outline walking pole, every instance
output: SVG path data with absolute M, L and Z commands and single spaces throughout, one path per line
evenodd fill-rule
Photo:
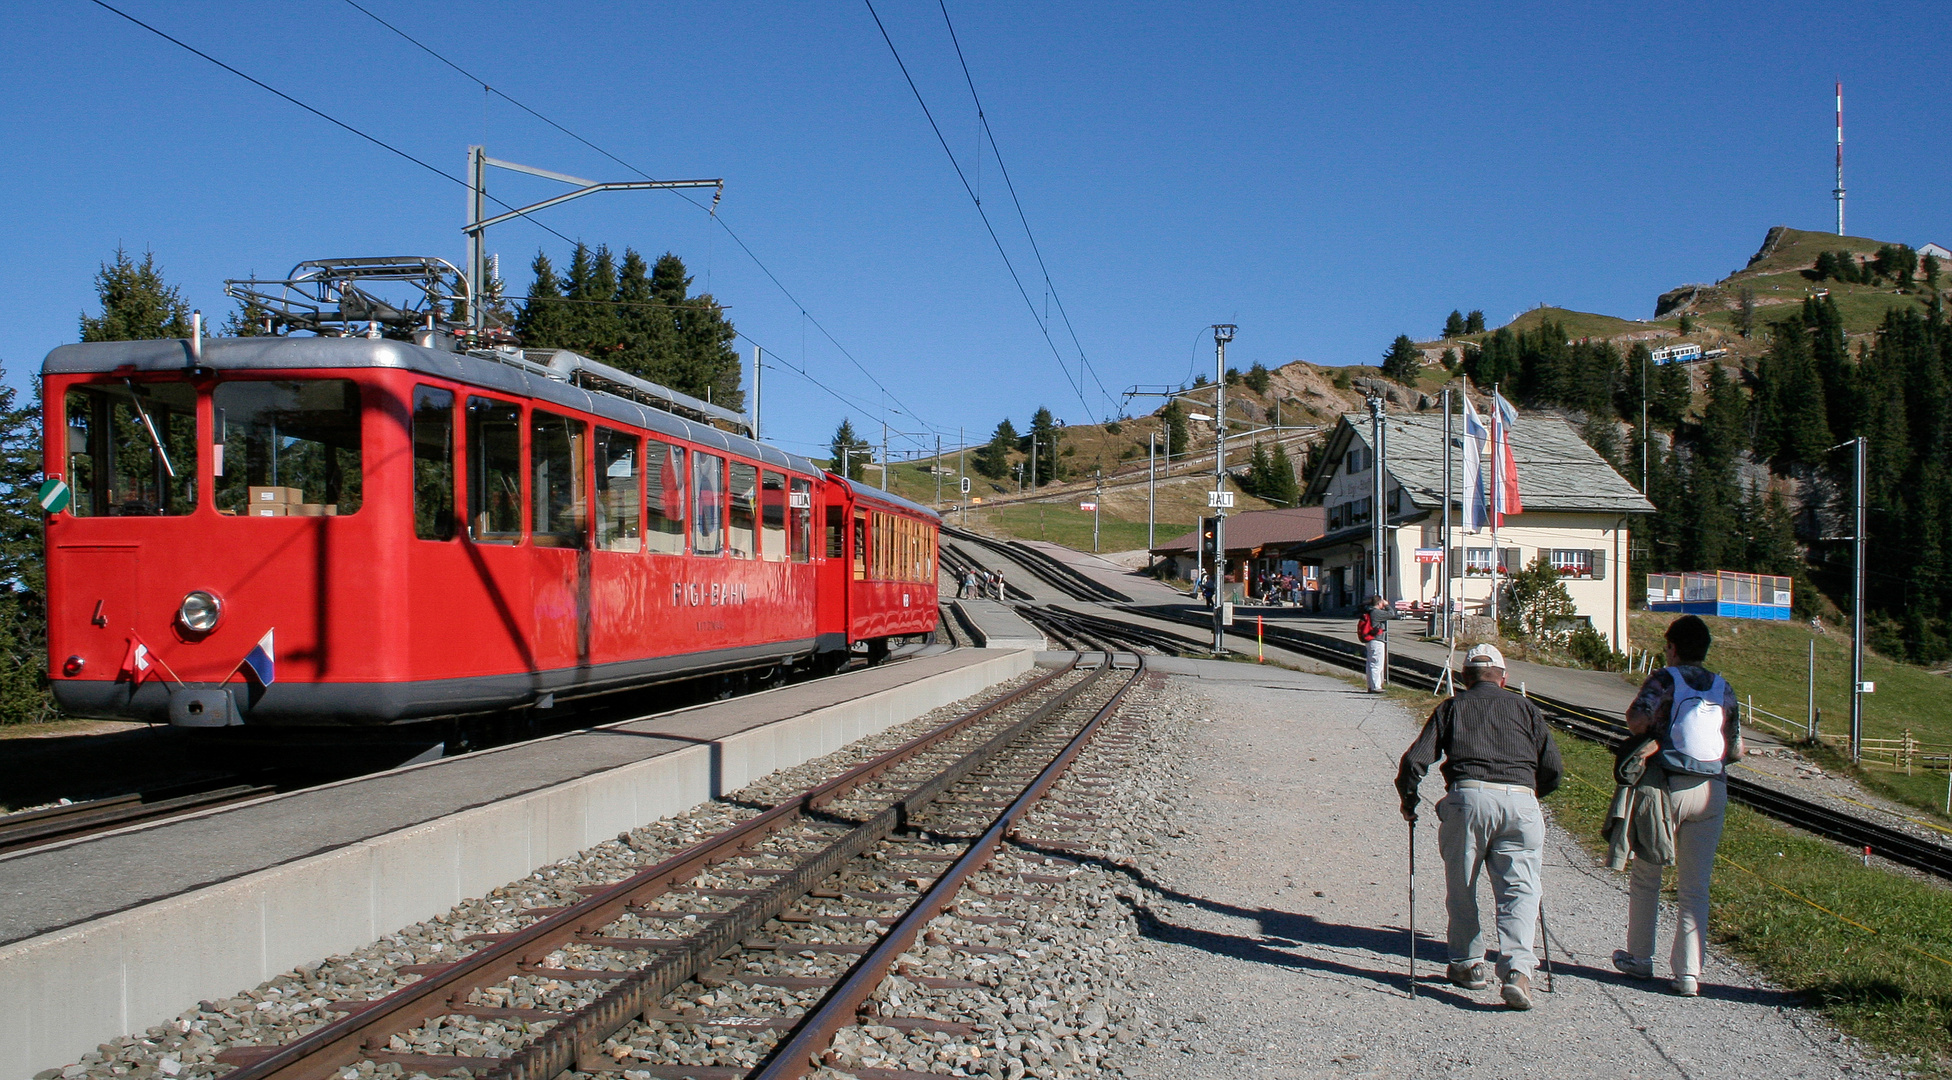
M 1543 964 L 1546 982 L 1545 990 L 1549 993 L 1553 992 L 1553 973 L 1550 958 L 1550 937 L 1549 924 L 1546 919 L 1543 901 L 1541 896 L 1539 915 L 1540 928 L 1543 947 Z
M 1408 822 L 1409 842 L 1409 938 L 1408 960 L 1409 980 L 1409 996 L 1413 1001 L 1416 997 L 1416 953 L 1415 902 L 1416 898 L 1415 879 L 1415 834 L 1416 822 L 1414 818 Z

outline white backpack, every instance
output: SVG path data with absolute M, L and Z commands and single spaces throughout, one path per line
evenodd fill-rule
M 1668 668 L 1674 687 L 1669 726 L 1669 741 L 1676 752 L 1705 764 L 1720 764 L 1727 750 L 1724 732 L 1725 712 L 1722 702 L 1727 687 L 1721 676 L 1716 675 L 1708 690 L 1696 690 L 1686 682 L 1678 668 Z

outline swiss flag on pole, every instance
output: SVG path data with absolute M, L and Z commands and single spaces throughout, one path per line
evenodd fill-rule
M 138 685 L 155 670 L 156 663 L 147 646 L 133 635 L 128 640 L 128 647 L 118 675 L 118 681 L 125 678 Z

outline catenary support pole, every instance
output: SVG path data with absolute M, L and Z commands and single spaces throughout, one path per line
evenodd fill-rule
M 1158 432 L 1152 432 L 1149 437 L 1148 456 L 1148 552 L 1156 547 L 1155 530 L 1155 511 L 1156 465 L 1158 442 Z
M 1093 527 L 1093 550 L 1095 554 L 1100 548 L 1100 501 L 1102 497 L 1102 470 L 1094 474 Z
M 1374 594 L 1381 597 L 1392 613 L 1394 609 L 1388 590 L 1388 542 L 1385 503 L 1384 403 L 1382 398 L 1373 396 L 1368 399 L 1371 422 L 1371 547 L 1371 581 Z M 1390 620 L 1386 618 L 1381 625 L 1385 652 L 1384 671 L 1388 670 L 1388 632 Z
M 1851 758 L 1854 763 L 1861 759 L 1862 724 L 1865 555 L 1866 461 L 1866 439 L 1861 435 L 1854 440 L 1854 472 L 1855 482 L 1853 546 L 1852 625 L 1852 672 L 1850 734 Z
M 1452 506 L 1451 497 L 1453 481 L 1452 460 L 1451 386 L 1446 385 L 1441 394 L 1441 406 L 1443 413 L 1443 502 L 1441 567 L 1443 578 L 1440 592 L 1442 607 L 1442 636 L 1447 647 L 1454 644 L 1451 590 L 1454 569 L 1451 563 L 1452 539 Z
M 1806 713 L 1806 724 L 1807 738 L 1814 743 L 1816 737 L 1814 657 L 1814 637 L 1808 643 L 1808 671 Z
M 963 483 L 966 478 L 965 459 L 966 440 L 963 427 L 959 426 L 958 433 L 958 490 L 960 494 L 959 503 L 960 524 L 966 526 L 967 506 L 971 492 L 962 491 Z
M 754 367 L 753 372 L 753 400 L 751 414 L 752 439 L 756 442 L 761 440 L 761 418 L 763 383 L 763 350 L 755 344 L 753 356 Z
M 1226 492 L 1226 415 L 1225 345 L 1233 338 L 1236 328 L 1229 324 L 1220 324 L 1213 327 L 1216 350 L 1216 405 L 1214 418 L 1216 432 L 1215 493 Z M 1226 507 L 1215 505 L 1214 587 L 1215 592 L 1213 653 L 1217 656 L 1225 653 L 1226 571 L 1225 538 Z M 1221 502 L 1217 495 L 1214 502 Z
M 936 437 L 936 450 L 933 468 L 936 482 L 935 509 L 940 513 L 942 502 L 942 462 L 941 439 L 939 433 Z
M 884 491 L 888 490 L 890 464 L 888 452 L 889 445 L 888 438 L 888 426 L 884 416 L 883 425 L 883 433 L 881 463 L 881 489 Z

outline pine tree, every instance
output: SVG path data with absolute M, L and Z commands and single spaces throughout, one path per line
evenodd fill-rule
M 1447 317 L 1443 328 L 1442 337 L 1446 339 L 1452 339 L 1462 336 L 1466 331 L 1466 319 L 1459 311 L 1454 309 Z
M 1038 460 L 1035 469 L 1037 486 L 1064 479 L 1066 471 L 1060 450 L 1061 433 L 1049 408 L 1040 406 L 1032 416 L 1029 438 L 1033 439 Z
M 1685 417 L 1692 402 L 1691 377 L 1687 365 L 1671 362 L 1655 366 L 1653 387 L 1650 404 L 1652 418 L 1657 422 L 1671 426 L 1679 425 Z
M 1922 273 L 1929 291 L 1937 292 L 1941 266 L 1939 261 L 1934 255 L 1926 254 L 1922 260 Z
M 993 480 L 1000 480 L 1009 474 L 1010 455 L 1015 449 L 1019 436 L 1010 420 L 1006 417 L 996 427 L 990 440 L 979 449 L 974 458 L 974 467 L 979 474 Z
M 96 316 L 80 315 L 80 340 L 90 342 L 186 338 L 190 335 L 189 309 L 176 286 L 167 284 L 150 251 L 139 264 L 130 259 L 126 250 L 118 246 L 112 263 L 101 264 L 95 280 L 102 313 Z
M 1745 287 L 1740 290 L 1733 320 L 1733 324 L 1742 338 L 1747 339 L 1751 337 L 1755 321 L 1755 295 L 1752 288 Z
M 1266 395 L 1270 384 L 1270 374 L 1265 365 L 1257 361 L 1250 368 L 1243 378 L 1244 384 L 1257 395 Z
M 567 312 L 569 305 L 560 302 L 563 297 L 561 282 L 546 254 L 539 251 L 531 266 L 534 278 L 527 292 L 527 300 L 517 317 L 515 328 L 525 345 L 535 348 L 568 348 L 572 328 Z
M 1469 334 L 1483 333 L 1486 328 L 1485 318 L 1482 310 L 1473 310 L 1466 315 L 1464 333 Z
M 1756 421 L 1753 448 L 1758 457 L 1771 458 L 1781 463 L 1820 463 L 1832 442 L 1823 396 L 1823 385 L 1810 349 L 1809 333 L 1801 319 L 1789 319 L 1770 324 L 1771 348 L 1759 361 L 1756 374 L 1757 385 L 1753 401 Z
M 830 440 L 830 470 L 839 474 L 845 462 L 846 478 L 855 481 L 864 481 L 865 467 L 874 461 L 871 444 L 859 437 L 852 426 L 850 418 L 844 418 Z
M 1179 400 L 1174 398 L 1158 413 L 1164 430 L 1162 451 L 1168 464 L 1175 459 L 1185 457 L 1191 449 L 1190 432 L 1185 410 Z
M 265 325 L 271 313 L 254 300 L 238 301 L 235 308 L 228 314 L 224 323 L 218 332 L 219 336 L 238 338 L 265 336 L 271 334 Z
M 1385 377 L 1407 386 L 1413 386 L 1417 381 L 1422 366 L 1421 355 L 1408 335 L 1399 334 L 1384 355 L 1381 370 Z
M 1292 508 L 1298 505 L 1300 492 L 1293 464 L 1283 444 L 1277 441 L 1273 443 L 1268 453 L 1267 486 L 1261 497 L 1275 503 L 1279 506 Z
M 1811 273 L 1815 280 L 1821 281 L 1838 278 L 1838 267 L 1835 252 L 1823 251 L 1817 256 Z
M 16 390 L 4 384 L 4 372 L 0 372 L 0 584 L 0 654 L 0 725 L 49 719 L 55 711 L 46 686 L 46 636 L 44 515 L 35 501 L 42 476 L 41 415 L 38 396 L 22 406 Z

